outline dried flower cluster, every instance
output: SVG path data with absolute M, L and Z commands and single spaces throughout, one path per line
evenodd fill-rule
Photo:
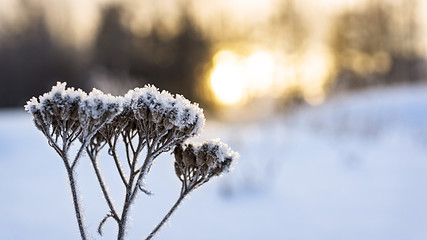
M 175 160 L 175 170 L 176 174 L 183 184 L 183 190 L 187 191 L 200 186 L 208 181 L 211 177 L 220 175 L 228 171 L 233 160 L 238 159 L 238 154 L 234 152 L 225 144 L 216 139 L 212 140 L 209 140 L 200 145 L 189 144 L 183 147 L 181 144 L 177 145 L 174 150 Z
M 30 112 L 33 116 L 36 127 L 49 137 L 50 136 L 57 138 L 63 136 L 65 141 L 68 136 L 70 141 L 75 140 L 82 130 L 80 126 L 80 117 L 79 110 L 82 99 L 86 98 L 87 94 L 80 90 L 75 90 L 71 88 L 65 90 L 65 83 L 59 83 L 52 88 L 51 92 L 47 93 L 39 97 L 39 101 L 34 97 L 29 101 L 25 107 L 26 110 Z
M 33 97 L 24 108 L 33 115 L 36 127 L 46 133 L 53 129 L 55 136 L 61 135 L 61 131 L 67 130 L 71 132 L 77 129 L 82 131 L 82 137 L 86 138 L 98 132 L 103 126 L 109 125 L 105 128 L 112 128 L 120 130 L 126 126 L 128 131 L 137 130 L 152 140 L 162 135 L 161 141 L 173 139 L 177 142 L 198 134 L 203 127 L 205 119 L 202 110 L 197 105 L 192 103 L 180 95 L 173 96 L 166 91 L 159 92 L 154 86 L 148 86 L 131 90 L 123 97 L 115 97 L 95 89 L 88 94 L 79 89 L 66 88 L 66 83 L 57 83 L 51 91 L 37 98 Z
M 66 88 L 66 84 L 58 82 L 51 91 L 37 98 L 33 97 L 24 108 L 32 114 L 35 125 L 47 137 L 49 145 L 53 147 L 62 159 L 66 168 L 70 183 L 76 215 L 82 240 L 87 239 L 87 235 L 77 192 L 75 176 L 75 168 L 83 152 L 86 151 L 94 169 L 98 182 L 108 206 L 109 212 L 102 220 L 99 225 L 98 231 L 101 235 L 103 225 L 108 218 L 114 219 L 118 225 L 118 239 L 124 239 L 129 210 L 139 190 L 149 195 L 144 186 L 144 179 L 155 159 L 158 155 L 169 150 L 174 147 L 176 174 L 183 184 L 180 196 L 175 204 L 164 218 L 145 239 L 151 239 L 189 192 L 207 182 L 213 177 L 228 171 L 232 162 L 237 158 L 238 154 L 230 150 L 228 146 L 218 140 L 209 140 L 202 144 L 183 144 L 187 139 L 199 134 L 204 125 L 205 119 L 202 108 L 179 95 L 172 95 L 166 91 L 159 92 L 157 88 L 148 85 L 143 88 L 135 88 L 123 96 L 116 97 L 94 89 L 88 94 L 79 89 Z M 108 146 L 108 153 L 112 156 L 125 189 L 125 194 L 121 212 L 117 211 L 116 207 L 113 203 L 98 165 L 98 155 L 104 146 Z M 69 151 L 72 144 L 78 138 L 80 142 L 80 147 L 72 161 L 69 157 Z M 125 162 L 121 162 L 117 149 L 120 138 L 125 150 Z M 146 157 L 139 162 L 139 156 L 145 148 Z

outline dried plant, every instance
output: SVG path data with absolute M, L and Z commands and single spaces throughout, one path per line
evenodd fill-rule
M 230 150 L 228 146 L 218 140 L 209 140 L 202 144 L 185 143 L 188 138 L 198 135 L 204 126 L 205 119 L 203 110 L 180 95 L 172 95 L 165 91 L 160 92 L 153 86 L 147 86 L 130 90 L 124 97 L 115 97 L 95 89 L 88 94 L 79 89 L 67 88 L 65 83 L 58 83 L 52 90 L 37 99 L 33 97 L 24 108 L 32 114 L 35 125 L 46 137 L 50 146 L 54 148 L 63 161 L 69 180 L 75 211 L 80 233 L 82 239 L 88 239 L 79 198 L 77 193 L 76 166 L 85 150 L 91 162 L 98 182 L 109 210 L 105 217 L 99 223 L 98 232 L 101 236 L 104 223 L 110 218 L 114 219 L 118 226 L 117 240 L 125 239 L 126 233 L 126 227 L 130 209 L 139 191 L 151 196 L 145 185 L 144 180 L 156 158 L 162 153 L 167 152 L 174 148 L 175 162 L 175 171 L 182 184 L 180 195 L 177 201 L 163 219 L 145 239 L 151 239 L 177 208 L 184 198 L 193 190 L 207 182 L 213 177 L 228 171 L 232 162 L 238 158 L 238 154 Z M 125 191 L 124 201 L 119 212 L 114 204 L 98 164 L 98 156 L 105 147 L 114 162 Z M 120 144 L 124 147 L 126 161 L 122 161 L 117 151 Z M 78 151 L 70 158 L 70 149 L 72 144 L 78 144 Z M 145 156 L 140 161 L 140 156 L 143 152 Z

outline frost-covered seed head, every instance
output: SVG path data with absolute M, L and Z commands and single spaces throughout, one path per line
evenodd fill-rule
M 41 130 L 46 127 L 44 123 L 42 115 L 40 110 L 40 106 L 38 101 L 37 98 L 33 97 L 28 101 L 27 100 L 27 104 L 24 106 L 26 111 L 27 111 L 33 116 L 33 120 L 36 126 L 39 130 Z
M 134 114 L 130 106 L 130 102 L 125 98 L 123 97 L 119 97 L 123 103 L 122 106 L 122 111 L 113 119 L 111 123 L 107 124 L 106 123 L 106 127 L 112 128 L 119 132 L 125 128 L 126 128 L 126 131 L 131 131 L 135 129 L 134 122 L 135 119 Z
M 176 95 L 175 97 L 166 91 L 159 92 L 158 89 L 150 85 L 148 85 L 143 88 L 136 88 L 130 91 L 125 95 L 125 99 L 130 102 L 131 108 L 134 112 L 135 120 L 142 121 L 144 126 L 148 128 L 150 132 L 146 133 L 149 136 L 157 136 L 166 131 L 174 131 L 174 136 L 172 137 L 177 139 L 177 141 L 182 141 L 189 137 L 199 134 L 204 124 L 204 119 L 203 110 L 200 109 L 197 104 L 193 104 L 189 101 L 180 95 Z
M 79 108 L 79 114 L 80 120 L 86 129 L 91 128 L 96 128 L 104 124 L 111 122 L 114 118 L 116 116 L 122 112 L 124 99 L 120 97 L 115 97 L 109 94 L 105 94 L 97 89 L 93 89 L 85 99 L 80 103 Z
M 63 111 L 61 115 L 61 119 L 66 120 L 68 119 L 73 121 L 77 121 L 79 117 L 78 112 L 80 102 L 88 95 L 80 89 L 76 90 L 73 89 L 75 88 L 69 88 L 65 90 L 65 93 L 63 97 L 64 101 L 64 107 Z
M 122 112 L 123 97 L 114 97 L 109 94 L 105 94 L 98 90 L 94 89 L 89 95 L 79 89 L 69 88 L 66 89 L 66 83 L 62 83 L 58 82 L 57 85 L 52 87 L 51 91 L 40 96 L 38 100 L 34 97 L 27 102 L 25 109 L 33 115 L 35 124 L 38 128 L 46 133 L 49 128 L 53 129 L 56 136 L 65 130 L 72 134 L 79 126 L 83 129 L 86 135 L 91 131 L 96 130 L 98 126 L 112 121 L 115 116 Z
M 56 136 L 64 130 L 76 133 L 80 133 L 76 129 L 81 128 L 83 133 L 78 137 L 82 140 L 90 135 L 101 134 L 97 137 L 103 136 L 107 137 L 122 131 L 133 131 L 137 130 L 145 136 L 161 144 L 167 144 L 165 149 L 178 143 L 182 142 L 188 138 L 199 134 L 204 125 L 205 121 L 203 110 L 199 108 L 197 104 L 192 103 L 181 95 L 172 95 L 166 91 L 160 92 L 156 87 L 149 85 L 131 90 L 123 97 L 115 97 L 109 94 L 105 94 L 99 90 L 94 89 L 88 94 L 79 89 L 66 88 L 66 83 L 59 83 L 52 87 L 51 91 L 38 98 L 33 98 L 28 101 L 25 109 L 33 115 L 36 126 L 41 130 L 53 130 Z M 186 158 L 188 164 L 196 165 L 194 155 L 191 160 Z
M 34 114 L 35 112 L 39 112 L 39 103 L 37 99 L 38 98 L 32 97 L 28 102 L 27 100 L 27 104 L 24 107 L 26 111 L 27 111 L 31 114 Z
M 70 124 L 78 120 L 78 113 L 77 108 L 81 100 L 86 97 L 86 93 L 79 89 L 69 88 L 66 89 L 66 83 L 62 83 L 58 82 L 57 85 L 53 86 L 50 92 L 46 93 L 39 97 L 39 101 L 34 97 L 28 101 L 25 107 L 26 110 L 33 115 L 35 124 L 40 130 L 42 129 L 46 130 L 50 127 L 52 127 L 58 131 L 67 126 L 64 126 L 63 121 L 68 122 L 68 126 L 72 126 L 76 127 L 76 124 Z
M 198 151 L 198 165 L 204 166 L 208 166 L 208 174 L 213 175 L 219 175 L 224 172 L 227 172 L 233 159 L 235 160 L 238 158 L 238 154 L 233 151 L 224 143 L 223 143 L 218 139 L 214 139 L 207 141 L 201 145 Z
M 184 147 L 179 144 L 175 147 L 174 152 L 176 161 L 175 166 L 177 175 L 182 181 L 183 173 L 192 172 L 190 171 L 201 173 L 202 180 L 207 180 L 212 177 L 220 175 L 225 172 L 228 172 L 231 164 L 237 160 L 239 156 L 236 152 L 232 151 L 228 146 L 217 139 L 209 140 L 201 144 L 189 144 Z M 196 181 L 190 177 L 186 176 L 190 178 L 189 181 Z

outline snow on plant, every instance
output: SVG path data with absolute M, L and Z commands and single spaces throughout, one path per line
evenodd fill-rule
M 159 92 L 157 88 L 149 85 L 131 90 L 124 96 L 116 97 L 94 89 L 88 94 L 79 89 L 66 88 L 66 83 L 58 83 L 51 90 L 38 98 L 34 97 L 26 103 L 25 109 L 32 114 L 35 125 L 46 137 L 50 146 L 54 148 L 61 158 L 67 171 L 77 220 L 80 233 L 82 239 L 88 239 L 88 235 L 85 225 L 79 198 L 77 193 L 76 166 L 85 150 L 91 162 L 98 182 L 109 210 L 105 217 L 99 223 L 98 232 L 101 236 L 104 223 L 110 218 L 114 219 L 118 226 L 117 239 L 121 240 L 125 238 L 130 209 L 139 191 L 151 196 L 151 191 L 146 189 L 144 179 L 149 172 L 154 161 L 157 156 L 174 148 L 173 152 L 175 156 L 175 171 L 182 184 L 179 198 L 162 220 L 145 239 L 151 239 L 168 219 L 187 195 L 193 190 L 201 186 L 212 178 L 228 171 L 232 162 L 238 158 L 238 154 L 230 150 L 228 146 L 218 140 L 209 140 L 202 144 L 192 143 L 184 144 L 188 138 L 198 135 L 201 131 L 205 122 L 203 110 L 180 95 L 172 95 L 166 91 Z M 114 162 L 125 190 L 124 200 L 119 211 L 113 202 L 98 164 L 98 155 L 105 147 Z M 126 161 L 122 161 L 117 151 L 119 144 L 124 145 Z M 78 151 L 72 157 L 70 150 L 72 144 L 78 144 Z M 139 158 L 142 153 L 146 154 L 143 158 Z
M 218 176 L 229 171 L 232 162 L 240 156 L 237 153 L 232 151 L 228 146 L 217 139 L 213 140 L 209 140 L 202 144 L 188 144 L 183 147 L 182 144 L 178 144 L 174 149 L 175 163 L 174 163 L 176 175 L 182 183 L 181 192 L 180 196 L 169 212 L 166 215 L 163 219 L 149 235 L 146 239 L 151 239 L 168 219 L 187 195 L 193 190 L 201 186 L 208 181 L 214 176 Z

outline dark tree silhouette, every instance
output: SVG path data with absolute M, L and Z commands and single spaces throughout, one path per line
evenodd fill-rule
M 101 67 L 105 69 L 117 79 L 124 77 L 129 77 L 136 80 L 142 85 L 148 83 L 154 84 L 160 88 L 168 89 L 173 93 L 177 93 L 185 95 L 192 101 L 198 101 L 203 100 L 197 97 L 195 87 L 200 79 L 202 66 L 211 59 L 210 43 L 198 32 L 186 13 L 181 20 L 180 29 L 177 34 L 169 38 L 165 38 L 160 34 L 161 24 L 155 25 L 150 34 L 146 36 L 142 37 L 133 34 L 129 27 L 123 21 L 124 8 L 117 4 L 108 6 L 103 9 L 102 16 L 101 25 L 97 34 L 94 46 L 94 58 L 93 67 Z
M 48 29 L 42 9 L 25 1 L 21 1 L 20 10 L 20 15 L 26 17 L 29 24 L 22 26 L 1 26 L 2 30 L 0 33 L 0 107 L 22 106 L 26 100 L 35 94 L 41 94 L 58 80 L 69 82 L 72 85 L 83 86 L 83 78 L 84 71 L 81 70 L 82 66 L 79 62 L 71 49 L 66 49 L 53 39 Z

